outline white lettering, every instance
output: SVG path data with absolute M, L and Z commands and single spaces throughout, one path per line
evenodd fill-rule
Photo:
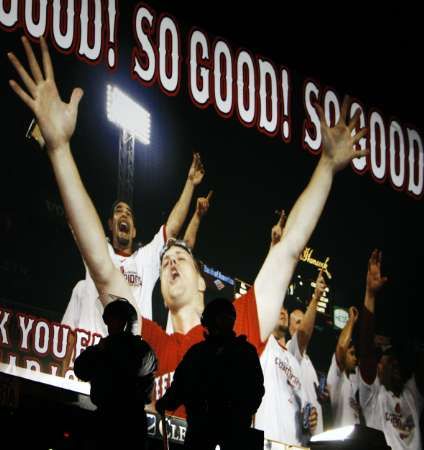
M 92 0 L 94 3 L 94 29 L 93 33 L 92 46 L 90 46 L 89 39 L 89 27 L 93 25 L 93 21 L 89 19 L 88 0 L 82 0 L 81 5 L 81 14 L 80 18 L 81 28 L 81 40 L 79 50 L 79 54 L 85 57 L 91 61 L 96 61 L 100 56 L 102 44 L 102 17 L 101 0 Z
M 78 329 L 76 331 L 75 329 L 76 336 L 76 340 L 74 358 L 77 358 L 80 354 L 89 344 L 90 337 L 90 333 L 86 331 Z
M 26 350 L 29 348 L 28 339 L 29 334 L 31 331 L 34 323 L 34 319 L 29 318 L 26 316 L 18 314 L 19 320 L 19 325 L 22 332 L 22 337 L 20 345 L 21 349 Z M 25 324 L 26 319 L 29 321 Z
M 56 358 L 61 359 L 66 355 L 68 338 L 69 332 L 69 328 L 66 326 L 62 326 L 55 324 L 53 326 L 53 354 Z M 59 344 L 60 336 L 62 337 L 61 341 L 60 350 L 59 349 Z
M 218 111 L 225 115 L 229 114 L 232 109 L 233 94 L 232 89 L 233 80 L 232 69 L 232 59 L 228 45 L 223 41 L 219 41 L 215 44 L 214 53 L 214 86 L 215 100 Z
M 36 3 L 38 15 L 39 15 L 37 24 L 34 20 L 33 13 L 34 5 L 32 0 L 27 0 L 25 3 L 25 25 L 27 30 L 29 34 L 35 38 L 39 38 L 45 34 L 47 22 L 47 0 L 40 0 Z
M 278 117 L 277 78 L 275 70 L 271 63 L 265 60 L 259 59 L 259 86 L 260 108 L 259 130 L 264 129 L 268 134 L 273 134 L 277 131 Z M 270 83 L 270 93 L 268 87 L 268 79 Z
M 159 30 L 159 77 L 162 87 L 169 93 L 175 93 L 179 83 L 179 52 L 179 39 L 176 25 L 170 17 L 163 17 L 160 23 Z M 170 58 L 169 53 L 167 46 L 167 35 L 171 35 L 171 45 Z M 168 77 L 168 67 L 170 74 Z
M 370 134 L 371 168 L 374 177 L 379 181 L 383 181 L 386 175 L 386 145 L 385 128 L 383 120 L 381 116 L 378 112 L 374 111 L 371 115 L 370 120 Z
M 205 67 L 201 66 L 198 68 L 199 64 L 197 58 L 198 49 L 200 48 L 201 52 L 200 58 L 206 61 L 209 57 L 209 52 L 208 43 L 205 35 L 201 32 L 196 30 L 192 33 L 190 41 L 190 54 L 189 87 L 191 96 L 196 103 L 200 105 L 204 105 L 208 103 L 210 98 L 209 87 L 209 69 Z
M 0 324 L 0 328 L 1 344 L 9 344 L 8 335 L 7 331 L 5 327 L 9 319 L 10 315 L 10 313 L 6 311 L 0 310 L 0 315 L 1 319 Z
M 18 0 L 10 0 L 10 7 L 8 11 L 6 11 L 5 6 L 5 0 L 0 0 L 0 22 L 3 26 L 12 28 L 17 24 L 18 20 Z
M 39 321 L 36 325 L 35 329 L 34 340 L 34 347 L 37 352 L 43 355 L 47 353 L 49 345 L 49 328 L 48 324 L 43 321 Z
M 61 28 L 62 6 L 62 2 L 59 0 L 54 0 L 53 5 L 53 35 L 54 39 L 59 47 L 64 50 L 69 50 L 72 46 L 74 38 L 74 26 L 75 6 L 74 4 L 75 0 L 67 0 L 66 20 L 67 18 L 65 30 L 63 34 Z
M 407 128 L 409 151 L 409 178 L 408 191 L 416 196 L 421 196 L 423 192 L 423 175 L 424 159 L 423 146 L 422 141 L 420 136 L 416 130 Z
M 26 362 L 26 369 L 29 370 L 39 372 L 41 372 L 41 367 L 38 361 L 27 359 Z
M 141 48 L 135 52 L 133 52 L 134 71 L 141 80 L 147 82 L 151 82 L 154 80 L 156 68 L 156 64 L 155 51 L 151 43 L 149 38 L 145 33 L 143 29 L 143 23 L 148 23 L 149 26 L 148 31 L 150 35 L 152 33 L 153 17 L 149 10 L 144 7 L 140 7 L 137 11 L 136 16 L 136 33 L 138 42 Z M 140 63 L 140 57 L 144 61 Z M 139 53 L 138 57 L 135 53 Z
M 319 97 L 319 87 L 311 81 L 306 84 L 304 98 L 305 102 L 306 110 L 308 117 L 305 121 L 304 132 L 304 142 L 310 151 L 315 152 L 320 149 L 321 143 L 321 137 L 320 120 L 313 103 L 317 101 Z
M 253 123 L 255 116 L 255 75 L 253 62 L 251 56 L 245 51 L 241 51 L 238 56 L 237 61 L 237 107 L 240 118 L 245 124 L 249 125 Z M 247 74 L 247 80 L 245 80 L 245 69 Z
M 352 102 L 350 109 L 350 117 L 353 118 L 356 113 L 359 109 L 360 112 L 359 119 L 359 129 L 365 128 L 366 125 L 365 120 L 365 115 L 362 106 L 356 102 Z M 367 160 L 366 156 L 361 156 L 363 157 L 352 159 L 352 165 L 356 171 L 361 172 L 365 171 L 367 167 Z M 360 138 L 359 145 L 360 149 L 366 149 L 366 138 Z M 359 131 L 355 129 L 352 130 L 352 137 Z
M 325 94 L 324 99 L 324 108 L 327 125 L 330 127 L 336 126 L 334 125 L 338 123 L 340 116 L 340 106 L 339 101 L 336 95 L 332 90 L 328 90 Z
M 389 141 L 390 145 L 389 147 L 390 161 L 390 177 L 392 182 L 395 187 L 399 189 L 403 187 L 405 180 L 405 148 L 404 135 L 401 127 L 399 123 L 393 120 L 390 125 L 390 137 Z M 396 167 L 398 164 L 398 173 Z

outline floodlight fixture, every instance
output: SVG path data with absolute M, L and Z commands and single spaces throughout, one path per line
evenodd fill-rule
M 107 87 L 107 116 L 109 120 L 137 139 L 142 143 L 146 145 L 150 144 L 150 134 L 151 124 L 150 113 L 115 86 L 109 85 Z
M 382 431 L 358 424 L 341 427 L 327 431 L 311 437 L 308 447 L 312 450 L 355 450 L 359 449 L 376 450 L 390 450 L 390 448 L 387 444 L 384 434 Z
M 337 440 L 338 441 L 348 439 L 355 427 L 352 425 L 346 426 L 334 429 L 312 436 L 310 440 L 311 442 L 326 441 L 333 441 Z

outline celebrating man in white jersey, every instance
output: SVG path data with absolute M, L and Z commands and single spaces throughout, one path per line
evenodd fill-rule
M 270 440 L 292 445 L 300 445 L 308 440 L 310 433 L 315 431 L 317 423 L 317 414 L 316 409 L 312 407 L 308 420 L 308 427 L 303 426 L 303 414 L 306 403 L 306 396 L 303 386 L 300 366 L 295 356 L 286 349 L 286 337 L 288 333 L 288 313 L 285 307 L 281 307 L 279 319 L 260 356 L 260 360 L 264 376 L 265 393 L 260 406 L 255 416 L 255 427 L 264 431 L 265 438 Z M 281 240 L 286 219 L 285 211 L 280 212 L 280 219 L 271 231 L 271 248 Z
M 269 338 L 260 357 L 261 364 L 264 375 L 265 394 L 255 417 L 255 427 L 264 431 L 265 438 L 287 444 L 294 445 L 304 444 L 315 430 L 317 423 L 317 411 L 313 407 L 309 415 L 307 428 L 303 423 L 303 415 L 306 404 L 306 395 L 302 383 L 301 371 L 298 361 L 286 348 L 286 334 L 288 330 L 288 317 L 287 310 L 283 307 L 280 312 L 280 318 L 273 332 Z
M 374 333 L 374 317 L 376 296 L 387 281 L 387 277 L 381 276 L 381 251 L 375 249 L 369 258 L 364 305 L 360 330 L 360 379 L 359 383 L 360 403 L 363 411 L 367 426 L 383 431 L 388 445 L 394 450 L 401 450 L 405 449 L 416 450 L 422 449 L 422 439 L 420 433 L 420 417 L 424 404 L 424 365 L 421 361 L 420 373 L 416 372 L 409 380 L 405 380 L 402 372 L 398 355 L 391 349 L 385 350 L 378 360 L 373 343 Z M 424 355 L 420 354 L 422 360 Z
M 358 379 L 357 366 L 358 362 L 355 347 L 351 340 L 354 326 L 358 318 L 358 310 L 354 307 L 349 307 L 349 318 L 339 336 L 335 354 L 333 355 L 327 378 L 327 383 L 330 394 L 330 399 L 333 412 L 333 428 L 360 423 L 361 412 L 359 404 L 357 400 L 358 388 Z
M 306 351 L 312 335 L 314 328 L 317 304 L 326 288 L 326 283 L 321 269 L 318 275 L 314 292 L 305 314 L 299 309 L 293 310 L 289 317 L 289 331 L 291 338 L 287 345 L 288 349 L 297 359 L 300 365 L 303 383 L 307 400 L 316 408 L 318 416 L 318 423 L 316 429 L 317 433 L 323 433 L 323 417 L 322 408 L 318 397 L 317 390 L 319 383 L 318 377 L 312 362 Z

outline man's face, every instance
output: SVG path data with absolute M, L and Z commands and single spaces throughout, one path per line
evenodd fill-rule
M 198 271 L 193 258 L 187 251 L 177 245 L 170 247 L 162 257 L 160 278 L 161 280 L 161 290 L 166 306 L 172 310 L 185 305 L 191 305 L 197 309 L 199 300 L 203 300 L 203 293 L 205 289 L 205 283 Z
M 352 344 L 348 349 L 345 356 L 345 369 L 348 374 L 353 373 L 358 363 L 355 347 Z
M 114 209 L 112 218 L 109 221 L 109 225 L 112 235 L 112 243 L 114 248 L 122 250 L 132 249 L 133 240 L 136 234 L 136 229 L 134 223 L 133 213 L 129 205 L 124 202 L 119 202 Z
M 304 314 L 301 310 L 296 309 L 290 314 L 289 331 L 291 336 L 294 336 L 303 320 Z
M 399 361 L 395 356 L 391 355 L 383 355 L 380 359 L 378 365 L 378 374 L 380 381 L 386 388 L 386 389 L 391 391 L 398 395 L 402 392 L 403 386 L 404 384 L 401 372 Z
M 285 336 L 288 330 L 288 313 L 287 311 L 283 306 L 280 311 L 279 319 L 274 330 L 274 335 L 275 335 L 279 338 Z

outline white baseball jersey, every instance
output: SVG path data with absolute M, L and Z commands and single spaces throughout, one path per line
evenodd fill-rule
M 380 382 L 377 376 L 374 382 L 370 385 L 365 382 L 359 374 L 359 382 L 360 402 L 365 418 L 367 426 L 383 431 L 388 445 L 394 450 L 403 449 L 418 450 L 422 449 L 422 442 L 420 433 L 419 420 L 423 408 L 424 400 L 417 389 L 415 378 L 412 376 L 406 384 L 400 397 L 395 396 L 392 392 L 388 391 Z
M 301 371 L 302 382 L 306 395 L 306 399 L 317 409 L 318 419 L 317 426 L 314 434 L 322 433 L 324 429 L 323 424 L 323 417 L 321 404 L 319 403 L 315 386 L 319 387 L 319 382 L 318 377 L 312 362 L 306 352 L 302 355 L 298 344 L 297 333 L 288 341 L 287 348 L 295 357 L 299 363 Z
M 279 345 L 275 337 L 270 335 L 260 359 L 264 377 L 265 394 L 255 417 L 255 427 L 264 431 L 265 438 L 294 445 L 299 445 L 302 437 L 302 409 L 305 405 L 306 399 L 302 384 L 300 367 L 295 357 L 286 349 Z
M 108 250 L 114 265 L 120 269 L 132 289 L 133 296 L 142 315 L 147 318 L 152 319 L 152 291 L 159 276 L 160 266 L 160 252 L 166 240 L 165 226 L 162 226 L 149 244 L 142 247 L 129 256 L 124 256 L 116 254 L 112 246 L 108 243 Z M 103 307 L 93 280 L 86 267 L 86 279 L 78 282 L 73 291 L 68 305 L 62 320 L 63 324 L 69 325 L 73 329 L 80 329 L 103 336 L 107 336 L 107 328 L 102 319 Z
M 336 356 L 334 353 L 331 362 L 327 377 L 327 383 L 329 390 L 331 403 L 333 414 L 333 427 L 335 428 L 360 423 L 360 407 L 356 399 L 356 395 L 359 388 L 358 383 L 358 369 L 356 368 L 354 373 L 350 374 L 349 378 L 344 371 L 341 371 L 337 363 Z

